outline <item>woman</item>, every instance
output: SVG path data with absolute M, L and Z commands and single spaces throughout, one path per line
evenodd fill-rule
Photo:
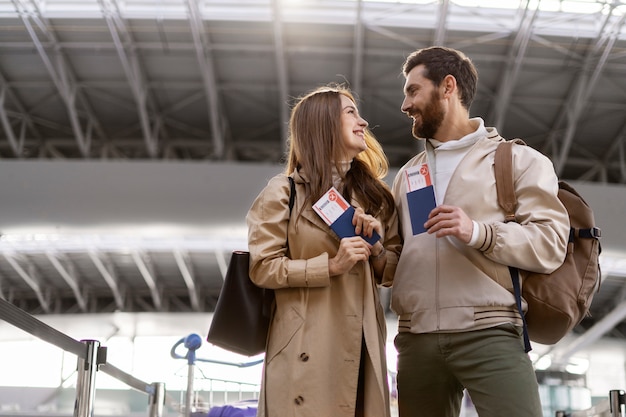
M 258 415 L 264 417 L 312 416 L 319 417 L 385 417 L 390 415 L 385 349 L 386 337 L 385 317 L 378 295 L 377 284 L 391 285 L 401 246 L 394 203 L 387 186 L 381 179 L 387 174 L 388 162 L 379 144 L 367 128 L 368 124 L 359 114 L 352 93 L 340 85 L 319 88 L 302 97 L 291 112 L 289 160 L 285 172 L 273 178 L 255 200 L 247 216 L 250 257 L 250 277 L 258 286 L 276 289 L 275 308 L 267 343 Z M 382 238 L 372 246 L 359 236 L 340 239 L 311 208 L 334 185 L 355 209 L 353 220 L 356 233 L 371 237 L 375 230 Z M 289 205 L 290 189 L 288 174 L 295 181 L 295 203 L 290 215 Z

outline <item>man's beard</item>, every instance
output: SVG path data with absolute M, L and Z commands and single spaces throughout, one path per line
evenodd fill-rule
M 440 103 L 440 97 L 439 92 L 435 90 L 431 96 L 431 100 L 426 105 L 423 111 L 412 112 L 411 115 L 415 114 L 419 115 L 419 121 L 414 118 L 412 129 L 413 136 L 417 138 L 424 138 L 428 139 L 433 138 L 441 126 L 445 115 L 444 110 Z

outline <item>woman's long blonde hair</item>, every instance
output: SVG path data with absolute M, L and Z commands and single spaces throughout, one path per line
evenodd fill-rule
M 306 198 L 310 204 L 316 201 L 333 185 L 333 172 L 344 173 L 341 164 L 346 154 L 342 138 L 341 119 L 342 110 L 341 103 L 341 94 L 356 103 L 353 94 L 345 86 L 332 84 L 318 88 L 300 97 L 291 112 L 289 131 L 289 154 L 285 172 L 288 176 L 296 169 L 302 169 L 311 181 L 309 193 Z M 388 160 L 380 144 L 369 129 L 365 129 L 365 138 L 367 149 L 359 153 L 354 159 L 349 170 L 345 173 L 343 195 L 349 200 L 353 195 L 362 205 L 366 212 L 375 215 L 382 214 L 386 220 L 393 211 L 393 198 L 387 186 L 382 180 L 388 173 Z

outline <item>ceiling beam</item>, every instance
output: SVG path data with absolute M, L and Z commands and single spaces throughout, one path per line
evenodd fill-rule
M 103 259 L 104 255 L 100 254 L 94 249 L 89 249 L 87 253 L 95 266 L 98 270 L 108 286 L 111 289 L 116 306 L 118 310 L 124 311 L 124 300 L 120 286 L 115 272 L 111 265 L 110 261 Z
M 20 277 L 34 292 L 44 312 L 49 313 L 51 312 L 50 303 L 44 292 L 34 266 L 30 262 L 27 264 L 28 272 L 24 269 L 16 259 L 20 255 L 11 254 L 3 251 L 3 256 Z
M 71 289 L 79 307 L 82 312 L 87 312 L 87 304 L 86 299 L 81 292 L 80 289 L 75 267 L 69 260 L 65 259 L 61 261 L 61 255 L 58 254 L 50 250 L 46 251 L 47 257 L 59 274 Z
M 449 6 L 450 2 L 449 0 L 442 0 L 440 3 L 438 12 L 437 23 L 435 29 L 435 35 L 433 41 L 433 45 L 440 46 L 444 46 L 446 41 L 446 25 L 448 17 Z
M 150 260 L 147 254 L 135 250 L 131 252 L 131 256 L 149 289 L 153 302 L 154 307 L 158 311 L 162 311 L 162 298 L 156 283 L 155 273 L 151 265 Z
M 556 119 L 545 145 L 551 145 L 555 147 L 559 144 L 559 148 L 554 152 L 552 157 L 557 175 L 561 175 L 566 164 L 578 124 L 585 108 L 608 58 L 610 52 L 616 40 L 623 25 L 626 15 L 623 15 L 611 26 L 612 12 L 601 16 L 602 20 L 601 28 L 592 48 L 586 55 L 582 66 L 582 70 L 574 82 L 563 107 Z M 563 136 L 556 133 L 561 131 L 563 123 L 565 126 L 565 132 Z
M 5 106 L 7 89 L 5 84 L 0 80 L 0 122 L 9 142 L 13 153 L 16 158 L 22 157 L 23 148 L 24 140 L 24 134 L 20 135 L 20 138 L 18 139 L 8 118 L 7 112 Z
M 23 106 L 11 89 L 10 85 L 5 78 L 0 72 L 0 121 L 10 143 L 13 153 L 17 159 L 23 157 L 23 145 L 27 132 L 27 128 L 35 138 L 39 139 L 43 138 L 35 126 L 33 120 Z M 7 102 L 10 102 L 15 109 L 17 109 L 18 114 L 11 116 L 15 119 L 19 120 L 20 124 L 19 134 L 14 131 L 9 119 L 11 113 L 7 108 Z
M 50 28 L 51 26 L 41 14 L 36 4 L 25 0 L 12 0 L 17 11 L 29 34 L 38 53 L 44 64 L 66 107 L 70 121 L 81 155 L 85 158 L 89 157 L 92 136 L 94 129 L 100 136 L 104 137 L 103 131 L 93 112 L 90 108 L 87 101 L 82 95 L 76 84 L 76 78 L 72 73 L 54 33 Z M 41 32 L 47 37 L 50 45 L 55 50 L 55 55 L 51 57 L 39 38 L 37 31 Z M 81 115 L 86 118 L 85 127 L 81 121 Z M 34 28 L 31 23 L 31 19 L 36 23 L 38 31 Z
M 219 251 L 215 251 L 215 255 L 221 275 L 224 280 L 226 278 L 227 266 L 226 260 L 225 256 L 223 252 L 218 250 Z
M 279 112 L 281 149 L 284 155 L 287 151 L 287 145 L 289 117 L 289 104 L 288 100 L 289 94 L 289 82 L 286 63 L 285 48 L 282 24 L 281 7 L 281 0 L 272 0 L 273 32 L 274 37 L 275 59 L 278 88 L 278 106 Z
M 200 305 L 197 285 L 192 268 L 189 261 L 189 257 L 188 253 L 181 250 L 176 250 L 173 252 L 176 263 L 187 287 L 190 301 L 193 311 L 200 311 Z
M 116 0 L 99 0 L 100 5 L 119 58 L 134 97 L 141 127 L 144 137 L 144 141 L 148 155 L 152 158 L 157 158 L 159 150 L 159 137 L 162 132 L 162 123 L 159 116 L 155 113 L 157 108 L 146 82 L 146 77 L 137 55 L 133 40 L 119 11 Z
M 514 88 L 517 83 L 527 50 L 537 12 L 537 7 L 531 8 L 531 1 L 527 0 L 526 5 L 521 14 L 520 22 L 515 34 L 515 38 L 511 47 L 508 52 L 507 59 L 497 91 L 494 96 L 492 107 L 488 117 L 488 124 L 494 126 L 501 132 L 504 125 L 504 121 L 510 104 Z
M 582 335 L 571 342 L 563 346 L 557 345 L 550 353 L 554 367 L 562 367 L 567 364 L 568 360 L 579 351 L 586 348 L 595 342 L 626 318 L 626 301 L 622 301 L 616 308 L 606 315 Z
M 622 183 L 626 183 L 626 155 L 625 157 L 626 152 L 624 144 L 624 139 L 622 138 L 619 143 L 619 161 L 620 165 L 621 181 Z
M 356 0 L 356 20 L 354 26 L 354 31 L 353 40 L 354 44 L 353 61 L 352 79 L 350 86 L 355 94 L 360 94 L 362 90 L 363 80 L 364 31 L 363 16 L 363 0 Z
M 604 154 L 603 161 L 605 166 L 609 166 L 611 161 L 616 161 L 619 166 L 619 183 L 626 183 L 626 152 L 625 148 L 626 138 L 626 122 L 621 130 L 612 142 L 610 147 L 608 151 Z
M 209 114 L 213 144 L 213 154 L 216 159 L 223 159 L 224 155 L 225 143 L 224 132 L 226 129 L 223 125 L 225 119 L 221 117 L 221 106 L 219 98 L 219 91 L 215 68 L 214 59 L 211 50 L 211 44 L 208 35 L 204 29 L 204 24 L 197 0 L 187 0 L 186 4 L 189 12 L 189 22 L 196 54 L 202 77 Z
M 569 105 L 566 130 L 558 157 L 555 160 L 555 166 L 557 174 L 561 174 L 565 165 L 580 118 L 597 83 L 607 61 L 610 53 L 617 39 L 620 35 L 621 31 L 626 15 L 622 15 L 620 19 L 604 35 L 594 50 L 599 49 L 603 43 L 604 45 L 601 56 L 595 60 L 595 63 L 587 61 L 583 72 L 576 87 L 575 101 L 566 104 Z M 594 67 L 592 71 L 590 67 Z

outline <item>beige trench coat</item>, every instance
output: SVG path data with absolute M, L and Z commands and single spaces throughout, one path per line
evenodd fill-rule
M 367 348 L 367 357 L 365 363 L 365 417 L 386 417 L 390 416 L 385 346 L 386 342 L 386 322 L 370 263 L 360 262 L 343 276 L 329 277 L 328 259 L 336 254 L 340 240 L 309 206 L 302 210 L 307 179 L 297 173 L 292 174 L 296 184 L 296 199 L 290 221 L 288 204 L 290 190 L 288 178 L 282 174 L 273 178 L 255 200 L 247 216 L 249 232 L 250 278 L 259 286 L 276 289 L 276 302 L 266 350 L 258 415 L 264 417 L 354 417 L 362 342 Z M 383 241 L 387 251 L 387 265 L 381 281 L 386 285 L 391 285 L 401 246 L 396 215 L 383 232 Z M 289 255 L 285 245 L 288 236 Z

